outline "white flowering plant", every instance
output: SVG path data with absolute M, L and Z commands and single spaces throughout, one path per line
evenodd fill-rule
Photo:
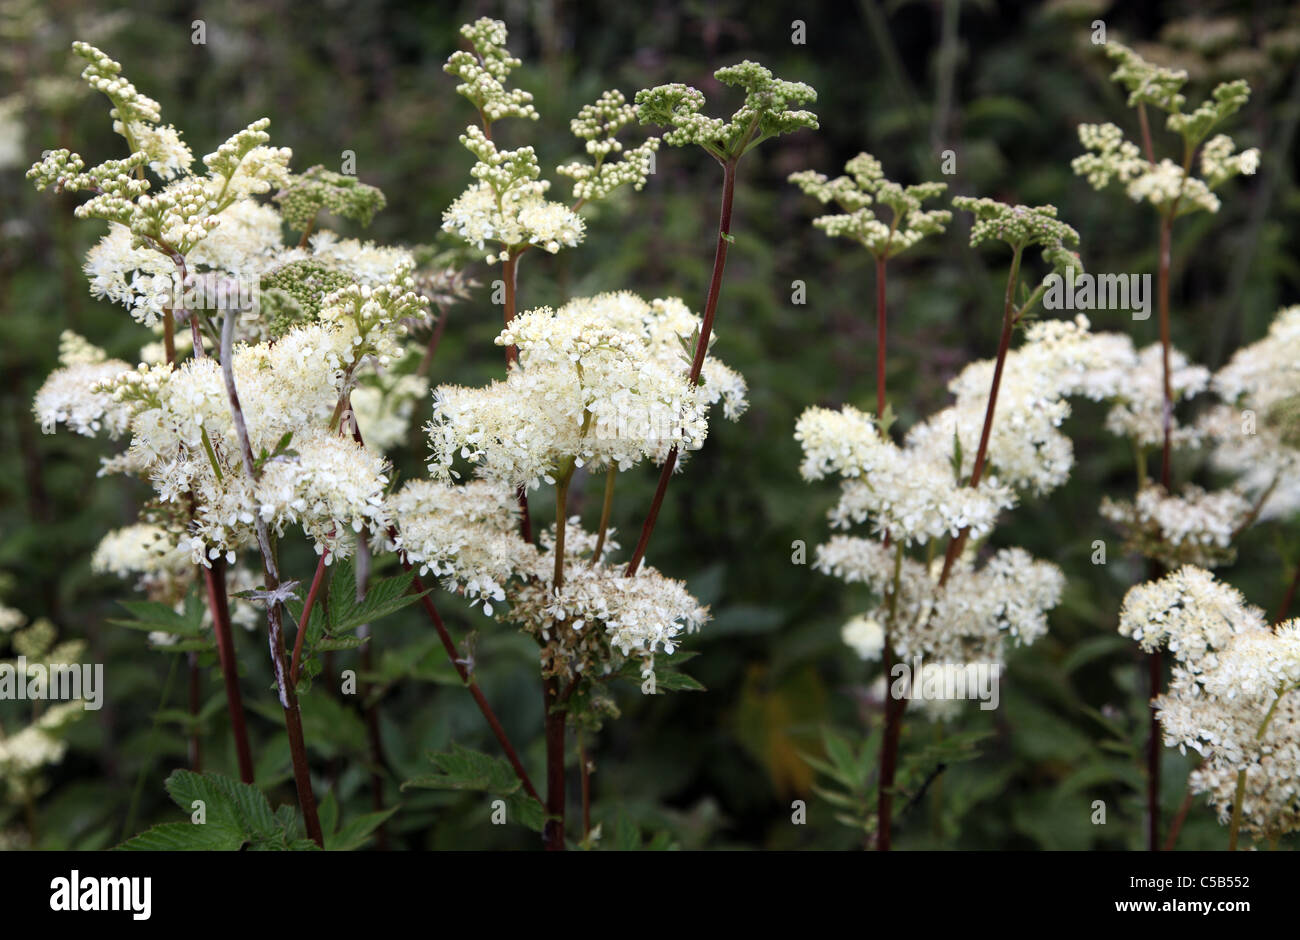
M 143 58 L 133 20 L 74 16 L 60 25 L 30 0 L 4 0 L 0 27 L 26 54 L 0 60 L 15 89 L 0 96 L 0 174 L 13 169 L 19 210 L 0 227 L 0 278 L 16 273 L 0 322 L 6 404 L 0 569 L 0 667 L 107 659 L 113 709 L 78 723 L 82 707 L 0 704 L 0 846 L 185 849 L 828 847 L 1293 847 L 1297 822 L 1294 579 L 1273 617 L 1254 606 L 1291 577 L 1300 486 L 1300 309 L 1287 294 L 1286 221 L 1268 213 L 1290 196 L 1268 104 L 1286 85 L 1244 47 L 1245 34 L 1164 33 L 1188 69 L 1151 50 L 1043 30 L 1028 74 L 1018 45 L 1001 58 L 957 55 L 957 30 L 986 12 L 945 4 L 943 49 L 925 75 L 891 67 L 889 12 L 870 11 L 883 67 L 840 73 L 861 49 L 810 19 L 808 49 L 763 7 L 745 8 L 746 39 L 728 15 L 610 10 L 572 30 L 565 11 L 531 6 L 532 20 L 417 18 L 400 44 L 343 7 L 297 35 L 251 6 L 195 56 Z M 1153 269 L 1158 321 L 1116 302 L 1060 304 L 1054 285 L 1118 266 Z M 1057 134 L 1053 114 L 1101 123 L 1118 87 L 1133 118 Z M 209 94 L 256 73 L 276 129 L 242 96 Z M 694 70 L 692 42 L 719 60 L 752 43 L 765 61 Z M 1259 42 L 1269 66 L 1300 52 L 1281 30 Z M 1118 84 L 1077 81 L 1084 49 Z M 1060 24 L 1088 5 L 1051 3 L 1040 21 Z M 651 47 L 672 27 L 690 39 L 673 55 Z M 608 39 L 627 26 L 643 45 L 634 58 Z M 222 824 L 176 822 L 197 800 Z M 337 56 L 300 55 L 317 29 Z M 1131 215 L 1101 192 L 1116 184 L 1139 208 Z M 224 122 L 239 132 L 190 149 Z

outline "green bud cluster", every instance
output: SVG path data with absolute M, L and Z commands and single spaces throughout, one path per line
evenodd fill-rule
M 721 162 L 733 161 L 764 140 L 804 128 L 817 129 L 817 116 L 809 111 L 792 107 L 816 101 L 816 92 L 810 85 L 775 78 L 769 70 L 758 63 L 747 60 L 738 64 L 720 69 L 715 74 L 716 80 L 746 92 L 744 102 L 728 122 L 700 114 L 706 97 L 697 89 L 676 82 L 639 91 L 635 98 L 640 123 L 673 127 L 662 138 L 670 146 L 699 145 Z
M 533 96 L 526 91 L 505 88 L 510 73 L 522 63 L 505 48 L 507 29 L 503 22 L 484 17 L 471 24 L 462 25 L 460 32 L 473 51 L 459 50 L 451 55 L 444 67 L 445 71 L 461 79 L 456 91 L 472 102 L 482 113 L 487 123 L 509 117 L 537 120 L 539 116 L 532 104 Z
M 387 201 L 379 188 L 360 182 L 356 177 L 327 170 L 322 166 L 318 165 L 290 178 L 290 184 L 273 198 L 280 206 L 282 217 L 292 230 L 302 232 L 309 229 L 322 209 L 341 217 L 352 219 L 364 226 L 370 225 L 375 213 L 385 207 Z
M 316 260 L 300 260 L 289 262 L 275 269 L 263 277 L 260 284 L 260 301 L 261 313 L 273 338 L 279 338 L 295 326 L 315 321 L 318 318 L 324 297 L 351 284 L 353 280 L 346 274 Z
M 577 161 L 558 167 L 557 173 L 572 178 L 575 199 L 585 202 L 606 198 L 617 187 L 630 183 L 637 191 L 643 187 L 651 170 L 652 155 L 659 147 L 659 139 L 652 137 L 639 146 L 625 152 L 616 134 L 636 119 L 637 111 L 618 90 L 606 90 L 595 103 L 584 106 L 570 124 L 573 134 L 585 143 L 585 150 L 592 159 L 591 164 Z M 622 159 L 612 162 L 606 160 L 612 154 L 623 154 Z
M 948 186 L 941 182 L 928 182 L 905 187 L 884 178 L 882 164 L 869 153 L 860 153 L 846 164 L 847 175 L 831 179 L 814 171 L 802 171 L 791 174 L 788 180 L 824 204 L 835 202 L 845 213 L 819 217 L 813 224 L 833 237 L 846 237 L 859 242 L 878 258 L 892 258 L 929 235 L 942 233 L 951 219 L 951 212 L 944 210 L 922 210 L 922 202 L 941 196 Z M 880 220 L 870 207 L 873 200 L 892 209 L 892 218 L 889 225 Z

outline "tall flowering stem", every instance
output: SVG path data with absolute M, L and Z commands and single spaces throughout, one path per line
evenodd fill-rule
M 967 485 L 971 488 L 978 488 L 986 462 L 1003 370 L 1010 347 L 1010 341 L 1018 317 L 1014 304 L 1014 290 L 1019 281 L 1019 272 L 1023 246 L 1015 246 L 1005 294 L 1002 328 L 986 412 L 972 471 Z M 907 706 L 908 698 L 887 695 L 885 707 L 885 729 L 881 749 L 877 823 L 877 850 L 888 851 L 891 845 L 892 804 L 903 715 Z M 946 586 L 956 560 L 960 557 L 970 533 L 969 528 L 964 528 L 949 541 L 936 591 Z M 887 670 L 892 664 L 892 649 L 887 655 Z
M 238 679 L 237 659 L 234 648 L 225 578 L 225 562 L 219 558 L 212 561 L 211 567 L 203 567 L 203 571 L 224 684 L 232 732 L 235 742 L 241 781 L 250 784 L 254 782 L 253 764 Z
M 1115 124 L 1084 124 L 1079 127 L 1080 141 L 1090 152 L 1074 159 L 1072 168 L 1098 190 L 1116 180 L 1125 186 L 1131 199 L 1153 205 L 1160 217 L 1158 269 L 1158 298 L 1162 377 L 1162 449 L 1160 483 L 1167 493 L 1172 481 L 1172 448 L 1174 397 L 1172 388 L 1169 295 L 1173 220 L 1193 211 L 1218 212 L 1220 200 L 1212 191 L 1239 174 L 1253 174 L 1259 165 L 1258 149 L 1235 152 L 1235 143 L 1226 135 L 1209 136 L 1214 127 L 1239 110 L 1249 98 L 1250 88 L 1244 80 L 1224 82 L 1215 87 L 1210 98 L 1189 112 L 1183 90 L 1189 76 L 1185 70 L 1155 66 L 1121 43 L 1107 43 L 1106 54 L 1117 64 L 1111 78 L 1129 91 L 1128 105 L 1137 111 L 1142 146 L 1127 140 Z M 1148 849 L 1159 850 L 1160 723 L 1153 706 L 1147 762 Z M 1147 106 L 1166 113 L 1165 128 L 1182 138 L 1182 165 L 1166 158 L 1157 162 Z M 1164 668 L 1158 648 L 1148 657 L 1148 676 L 1153 700 L 1161 693 Z M 1200 177 L 1192 175 L 1193 159 L 1200 152 Z M 1160 577 L 1164 568 L 1153 562 L 1152 577 Z
M 268 643 L 290 746 L 296 786 L 308 837 L 323 848 L 324 841 L 311 782 L 298 699 L 290 676 L 282 628 L 281 616 L 285 591 L 293 585 L 282 585 L 267 527 L 259 512 L 254 512 L 255 526 L 263 569 L 268 626 Z M 244 469 L 250 480 L 256 481 L 260 475 L 255 461 L 234 378 L 233 363 L 233 331 L 236 313 L 229 310 L 224 319 L 221 337 L 221 367 Z
M 719 221 L 719 228 L 712 274 L 698 338 L 689 376 L 691 383 L 698 382 L 708 347 L 721 288 L 731 236 L 731 227 L 736 171 L 735 159 L 723 162 L 723 183 Z M 658 484 L 636 545 L 624 574 L 629 577 L 636 574 L 643 559 L 677 461 L 678 449 L 673 447 L 663 465 Z
M 887 257 L 880 255 L 875 258 L 876 278 L 876 313 L 877 325 L 876 380 L 877 402 L 877 414 L 883 417 L 887 405 L 886 392 L 886 354 L 887 332 L 886 285 Z

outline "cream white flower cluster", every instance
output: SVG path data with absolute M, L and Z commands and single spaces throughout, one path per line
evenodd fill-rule
M 502 259 L 529 246 L 535 246 L 554 254 L 562 247 L 575 247 L 585 236 L 585 223 L 571 208 L 545 198 L 550 182 L 539 179 L 540 170 L 533 147 L 502 151 L 475 126 L 470 126 L 460 140 L 479 160 L 470 172 L 478 182 L 474 183 L 443 212 L 443 229 L 482 250 L 488 242 L 499 247 Z M 488 257 L 489 263 L 497 259 L 496 249 Z
M 196 562 L 206 563 L 224 553 L 232 561 L 237 550 L 255 543 L 254 512 L 279 532 L 289 525 L 301 525 L 321 550 L 336 556 L 348 554 L 351 534 L 369 527 L 385 528 L 389 519 L 382 498 L 389 478 L 382 458 L 329 428 L 348 368 L 369 340 L 360 342 L 351 320 L 343 326 L 316 325 L 295 329 L 275 343 L 235 347 L 233 368 L 254 455 L 264 455 L 259 481 L 249 480 L 243 465 L 220 365 L 210 358 L 188 360 L 178 367 L 144 365 L 107 383 L 115 401 L 132 406 L 130 447 L 117 467 L 149 478 L 164 503 L 185 505 L 192 500 L 194 512 L 187 542 Z
M 92 555 L 91 566 L 93 571 L 113 575 L 123 580 L 138 578 L 138 587 L 152 598 L 161 600 L 165 598 L 174 603 L 184 595 L 184 589 L 193 579 L 194 569 L 189 551 L 179 543 L 174 532 L 162 525 L 141 522 L 113 530 L 103 537 Z
M 1069 414 L 1068 396 L 1104 397 L 1109 387 L 1097 377 L 1110 366 L 1116 338 L 1091 333 L 1085 317 L 1070 321 L 1039 321 L 1028 327 L 1024 344 L 1006 357 L 987 458 L 987 473 L 976 488 L 968 485 L 987 408 L 993 362 L 973 362 L 949 384 L 956 402 L 910 430 L 900 446 L 878 427 L 877 419 L 848 405 L 839 411 L 811 408 L 799 419 L 795 435 L 804 449 L 803 476 L 812 481 L 834 473 L 843 477 L 840 500 L 829 514 L 833 527 L 868 523 L 876 539 L 837 535 L 816 550 L 816 567 L 845 581 L 866 583 L 881 599 L 879 607 L 863 615 L 869 620 L 891 624 L 891 642 L 898 654 L 951 662 L 1002 661 L 1004 639 L 1030 644 L 1046 630 L 1046 614 L 1059 600 L 1065 579 L 1058 568 L 1017 549 L 1002 549 L 976 567 L 971 541 L 940 588 L 942 562 L 928 567 L 902 554 L 903 547 L 967 533 L 973 541 L 990 535 L 1002 511 L 1015 507 L 1024 491 L 1041 495 L 1064 483 L 1074 462 L 1071 442 L 1058 428 Z M 859 652 L 861 625 L 852 620 L 853 633 L 845 638 Z M 896 570 L 900 582 L 892 619 L 889 612 Z
M 1186 99 L 1180 92 L 1188 77 L 1185 71 L 1153 66 L 1123 44 L 1107 43 L 1107 54 L 1119 63 L 1111 78 L 1129 89 L 1129 106 L 1150 105 L 1167 112 L 1166 129 L 1181 136 L 1186 160 L 1183 165 L 1167 158 L 1156 161 L 1145 158 L 1137 145 L 1125 138 L 1120 128 L 1112 123 L 1079 125 L 1078 135 L 1087 153 L 1073 159 L 1072 169 L 1099 190 L 1117 180 L 1134 201 L 1151 203 L 1161 214 L 1179 216 L 1196 211 L 1217 212 L 1221 203 L 1213 191 L 1237 175 L 1253 175 L 1259 166 L 1259 151 L 1255 147 L 1238 153 L 1233 139 L 1221 133 L 1206 141 L 1211 130 L 1242 107 L 1251 93 L 1246 81 L 1224 82 L 1215 88 L 1210 99 L 1191 112 L 1182 111 Z M 1200 147 L 1200 178 L 1189 174 L 1191 155 Z
M 642 678 L 653 679 L 657 651 L 671 656 L 685 635 L 697 632 L 710 616 L 681 582 L 665 577 L 652 567 L 644 564 L 633 577 L 626 577 L 621 565 L 607 563 L 607 556 L 619 546 L 607 538 L 599 559 L 592 559 L 597 537 L 582 530 L 577 516 L 568 520 L 563 585 L 557 592 L 552 586 L 554 529 L 541 534 L 540 547 L 550 550 L 538 553 L 533 566 L 512 596 L 509 617 L 542 642 L 542 670 L 544 676 L 556 676 L 567 682 L 581 676 L 607 675 L 619 669 L 627 659 L 639 659 Z
M 44 433 L 53 433 L 59 423 L 84 436 L 95 436 L 102 431 L 114 440 L 126 431 L 130 416 L 128 409 L 115 401 L 109 393 L 94 390 L 100 385 L 131 369 L 127 362 L 108 358 L 105 352 L 71 331 L 65 330 L 61 335 L 59 361 L 61 366 L 51 373 L 36 394 L 33 409 Z
M 839 411 L 811 408 L 799 419 L 795 435 L 804 449 L 803 476 L 813 481 L 835 472 L 845 478 L 840 502 L 831 512 L 831 522 L 838 527 L 869 522 L 874 533 L 909 545 L 956 534 L 965 527 L 976 540 L 990 534 L 1001 511 L 1015 507 L 1020 490 L 1042 495 L 1065 482 L 1073 462 L 1073 449 L 1059 427 L 1069 413 L 1068 395 L 1101 396 L 1093 380 L 1097 370 L 1106 366 L 1113 344 L 1108 336 L 1090 334 L 1086 317 L 1071 321 L 1042 321 L 1029 326 L 1023 347 L 1007 353 L 987 458 L 991 473 L 975 488 L 967 486 L 986 413 L 993 362 L 973 362 L 948 385 L 957 401 L 910 430 L 901 447 L 879 431 L 875 418 L 848 406 Z
M 1158 559 L 1168 566 L 1188 564 L 1209 568 L 1231 563 L 1235 559 L 1234 539 L 1250 520 L 1251 501 L 1234 489 L 1208 491 L 1190 484 L 1177 494 L 1168 494 L 1161 486 L 1153 484 L 1141 488 L 1133 501 L 1118 501 L 1106 498 L 1101 505 L 1101 515 L 1117 525 L 1126 535 L 1126 549 L 1148 557 Z
M 68 701 L 52 705 L 27 725 L 11 733 L 0 732 L 0 780 L 4 780 L 7 799 L 20 804 L 41 794 L 47 786 L 39 774 L 44 768 L 61 763 L 67 751 L 68 745 L 63 733 L 68 726 L 86 713 L 81 701 Z
M 1155 700 L 1166 745 L 1195 750 L 1204 759 L 1188 781 L 1193 792 L 1206 794 L 1224 824 L 1231 819 L 1239 784 L 1244 784 L 1241 810 L 1242 830 L 1263 837 L 1275 837 L 1300 828 L 1300 699 L 1295 693 L 1300 680 L 1300 620 L 1270 627 L 1261 611 L 1247 603 L 1240 593 L 1203 569 L 1187 565 L 1160 580 L 1135 587 L 1127 595 L 1120 615 L 1119 632 L 1138 641 L 1144 650 L 1168 649 L 1175 660 L 1169 689 Z
M 38 797 L 47 788 L 41 772 L 48 767 L 61 762 L 68 749 L 64 733 L 68 726 L 87 713 L 80 699 L 54 704 L 33 715 L 24 725 L 16 726 L 6 713 L 5 725 L 0 728 L 0 798 L 20 805 Z M 59 642 L 54 624 L 42 617 L 26 627 L 26 618 L 21 612 L 0 603 L 0 649 L 10 648 L 14 657 L 26 657 L 28 674 L 23 673 L 21 661 L 16 658 L 3 660 L 3 665 L 13 672 L 19 682 L 27 682 L 30 672 L 37 669 L 44 671 L 47 664 L 71 665 L 80 662 L 84 653 L 84 643 L 80 641 Z
M 1098 375 L 1099 385 L 1106 387 L 1104 396 L 1113 403 L 1105 421 L 1106 430 L 1114 435 L 1127 438 L 1140 448 L 1157 448 L 1163 445 L 1163 380 L 1162 349 L 1158 342 L 1136 351 L 1127 335 L 1116 334 L 1112 351 L 1113 360 L 1108 370 Z M 1209 389 L 1211 375 L 1206 368 L 1192 363 L 1177 348 L 1170 348 L 1170 383 L 1175 403 L 1188 400 Z M 1174 446 L 1196 445 L 1201 435 L 1197 426 L 1180 424 L 1176 416 L 1171 416 L 1171 440 Z
M 1258 519 L 1265 520 L 1291 517 L 1300 511 L 1300 365 L 1300 305 L 1279 311 L 1266 337 L 1241 349 L 1213 377 L 1212 388 L 1225 403 L 1202 414 L 1197 426 L 1204 444 L 1210 448 L 1211 465 L 1234 478 L 1238 487 L 1259 502 Z
M 700 447 L 708 433 L 708 406 L 721 401 L 730 418 L 743 411 L 745 387 L 739 376 L 716 361 L 704 368 L 703 384 L 691 385 L 683 343 L 698 327 L 698 320 L 677 300 L 644 301 L 626 292 L 574 300 L 557 311 L 544 307 L 521 314 L 496 338 L 499 345 L 517 345 L 520 359 L 507 378 L 480 389 L 441 385 L 434 394 L 434 419 L 429 428 L 433 451 L 429 471 L 443 479 L 458 476 L 452 465 L 459 456 L 476 466 L 480 475 L 503 485 L 537 487 L 575 466 L 628 468 L 645 459 L 661 464 L 674 447 L 686 452 Z
M 946 584 L 939 586 L 941 562 L 928 566 L 908 557 L 901 558 L 890 640 L 896 654 L 904 659 L 919 656 L 934 663 L 1003 662 L 1006 644 L 1030 645 L 1047 631 L 1047 612 L 1058 604 L 1064 587 L 1064 575 L 1056 565 L 1035 559 L 1020 548 L 999 549 L 978 567 L 970 550 L 955 565 Z M 888 548 L 880 541 L 839 534 L 817 548 L 815 564 L 820 571 L 850 583 L 862 583 L 883 598 L 893 590 L 897 547 Z M 890 621 L 890 604 L 883 602 L 862 616 L 881 624 Z M 862 640 L 853 635 L 845 638 L 859 653 Z
M 419 566 L 421 575 L 433 572 L 449 588 L 461 592 L 474 603 L 482 603 L 485 614 L 492 615 L 494 605 L 506 601 L 506 585 L 522 570 L 532 568 L 537 549 L 520 536 L 518 525 L 519 510 L 514 490 L 482 479 L 455 486 L 436 480 L 409 481 L 388 502 L 398 529 L 396 547 L 410 563 Z
M 951 219 L 951 212 L 944 210 L 921 210 L 922 202 L 938 197 L 948 188 L 945 183 L 932 182 L 903 187 L 884 178 L 882 163 L 870 154 L 860 153 L 845 165 L 848 175 L 829 180 L 825 175 L 812 171 L 795 172 L 789 176 L 789 181 L 824 204 L 834 201 L 844 212 L 840 214 L 819 217 L 812 223 L 832 237 L 845 237 L 857 241 L 879 258 L 892 258 L 929 235 L 942 233 Z M 891 207 L 892 216 L 888 224 L 878 218 L 870 207 L 874 197 L 875 202 Z

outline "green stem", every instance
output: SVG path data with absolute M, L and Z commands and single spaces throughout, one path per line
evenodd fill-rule
M 612 509 L 616 477 L 618 471 L 617 466 L 612 464 L 607 471 L 606 476 L 603 505 L 596 544 L 591 559 L 591 565 L 599 564 L 605 542 Z
M 202 443 L 215 475 L 218 484 L 223 483 L 223 474 L 221 470 L 205 427 L 201 425 L 201 437 Z

